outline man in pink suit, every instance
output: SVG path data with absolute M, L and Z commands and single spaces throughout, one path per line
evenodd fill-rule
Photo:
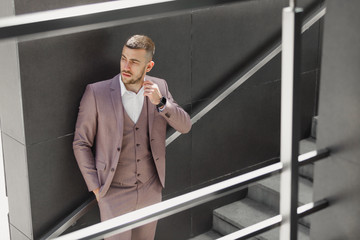
M 142 35 L 135 35 L 128 39 L 123 48 L 120 65 L 121 73 L 110 80 L 103 81 L 88 85 L 83 96 L 80 104 L 73 145 L 75 156 L 89 191 L 93 191 L 98 202 L 102 222 L 103 221 L 149 205 L 160 202 L 162 189 L 165 185 L 165 147 L 166 129 L 167 123 L 182 134 L 190 131 L 191 127 L 190 117 L 174 100 L 169 91 L 165 80 L 145 75 L 155 66 L 152 60 L 155 50 L 155 45 L 149 37 Z M 112 237 L 110 239 L 127 240 L 150 240 L 155 238 L 156 221 Z

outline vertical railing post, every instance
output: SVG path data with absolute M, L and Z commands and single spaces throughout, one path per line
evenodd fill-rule
M 297 216 L 298 190 L 298 163 L 300 124 L 300 51 L 301 25 L 302 9 L 296 8 L 295 0 L 292 0 L 289 7 L 283 9 L 282 32 L 282 55 L 281 86 L 281 144 L 280 159 L 284 167 L 281 174 L 280 195 L 280 213 L 282 216 L 282 224 L 280 227 L 280 240 L 297 240 L 297 225 L 298 221 Z

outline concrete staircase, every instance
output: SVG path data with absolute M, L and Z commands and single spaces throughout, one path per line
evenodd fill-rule
M 212 230 L 208 232 L 191 239 L 192 240 L 212 240 L 231 233 L 279 214 L 279 203 L 280 175 L 275 175 L 271 177 L 258 182 L 256 184 L 249 186 L 247 197 L 241 200 L 219 208 L 213 211 L 213 226 Z M 313 164 L 303 166 L 299 170 L 299 206 L 313 201 L 312 183 L 313 175 Z M 304 218 L 299 220 L 299 225 L 298 240 L 309 240 L 309 236 L 310 222 L 309 218 Z M 316 149 L 315 138 L 311 137 L 300 142 L 300 154 L 308 152 Z M 275 240 L 279 239 L 279 229 L 277 228 L 252 238 L 250 239 L 271 240 Z M 315 133 L 311 135 L 315 137 Z

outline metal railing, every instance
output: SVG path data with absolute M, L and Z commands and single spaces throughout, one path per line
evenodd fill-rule
M 69 216 L 52 228 L 46 235 L 42 236 L 42 239 L 50 239 L 55 238 L 59 236 L 67 229 L 72 225 L 98 203 L 96 201 L 93 197 L 86 201 L 82 204 L 76 209 Z M 298 159 L 299 163 L 299 167 L 303 166 L 312 162 L 314 162 L 329 156 L 329 150 L 319 150 L 317 151 L 313 151 L 300 155 Z M 252 181 L 257 181 L 270 176 L 279 172 L 280 170 L 279 164 L 273 164 L 272 167 L 273 172 L 269 172 L 265 169 L 262 170 L 263 176 L 258 176 L 258 178 Z M 254 226 L 255 229 L 254 232 L 259 232 L 258 226 Z M 263 224 L 259 224 L 259 226 L 264 226 L 262 225 L 268 222 L 264 222 Z M 259 173 L 255 172 L 254 177 Z M 223 186 L 227 186 L 226 182 Z M 207 201 L 213 200 L 212 198 Z M 269 175 L 265 175 L 266 172 Z M 270 223 L 273 220 L 269 220 Z M 260 230 L 265 230 L 264 228 Z M 242 189 L 238 189 L 237 191 Z M 231 193 L 225 194 L 227 195 Z M 252 173 L 247 173 L 250 174 Z
M 108 2 L 91 4 L 54 10 L 26 14 L 8 17 L 0 19 L 0 40 L 16 38 L 20 40 L 30 40 L 79 32 L 103 28 L 105 27 L 116 26 L 152 19 L 159 18 L 171 15 L 182 13 L 196 9 L 226 4 L 240 1 L 238 0 L 146 0 L 119 0 Z
M 268 177 L 281 172 L 283 169 L 283 164 L 279 162 L 270 165 L 215 184 L 179 196 L 117 217 L 85 228 L 69 234 L 56 238 L 58 240 L 91 239 L 100 239 L 114 235 L 148 223 L 177 213 L 241 190 L 251 184 Z M 233 234 L 238 235 L 243 239 L 247 238 L 268 230 L 277 226 L 281 223 L 281 215 L 275 217 L 241 230 Z M 309 203 L 298 208 L 298 213 L 299 217 L 303 217 L 326 207 L 328 204 L 327 200 L 322 200 L 314 203 Z M 326 157 L 329 155 L 329 151 L 325 148 L 324 150 L 314 151 L 299 156 L 302 165 L 311 163 Z M 220 239 L 238 239 L 238 237 L 234 238 L 230 235 Z
M 144 20 L 144 19 L 161 17 L 165 14 L 173 14 L 192 9 L 234 2 L 238 0 L 204 0 L 190 1 L 160 0 L 148 0 L 138 1 L 124 0 L 114 2 L 102 3 L 38 13 L 0 19 L 0 40 L 16 38 L 22 40 L 34 39 L 57 35 L 61 35 L 73 32 L 83 31 L 117 25 Z M 242 189 L 249 184 L 283 170 L 283 163 L 277 163 L 240 176 L 160 203 L 78 231 L 59 238 L 60 239 L 95 239 L 113 233 L 117 233 L 176 213 Z M 279 53 L 283 47 L 280 42 L 265 56 L 249 67 L 249 69 L 236 80 L 217 94 L 204 109 L 191 118 L 193 125 L 240 86 Z M 68 216 L 43 238 L 51 238 L 60 234 L 90 209 L 96 202 L 89 200 Z M 282 221 L 282 216 L 277 216 L 264 222 L 240 231 L 238 235 L 240 239 L 279 225 Z M 302 33 L 325 15 L 325 6 L 310 17 L 302 27 Z M 315 161 L 327 155 L 327 151 L 307 153 L 314 156 L 307 157 L 303 155 L 299 156 L 300 164 L 305 164 L 311 159 Z M 302 212 L 300 207 L 296 213 L 300 216 L 327 205 L 325 200 L 313 204 L 307 211 Z M 171 144 L 180 134 L 176 132 L 166 140 L 166 145 Z
M 235 81 L 228 86 L 224 87 L 219 93 L 210 99 L 208 104 L 201 110 L 191 118 L 191 123 L 194 124 L 196 123 L 216 106 L 221 102 L 263 67 L 281 52 L 282 44 L 278 42 L 267 54 L 255 63 L 249 66 L 248 70 L 237 78 Z M 92 208 L 83 204 L 65 219 L 58 224 L 42 238 L 45 239 L 60 235 L 64 230 L 68 228 L 72 225 L 88 211 Z M 326 11 L 326 7 L 322 7 L 316 11 L 307 19 L 303 25 L 302 30 L 302 34 L 306 31 L 314 24 L 325 15 Z M 174 141 L 181 135 L 178 131 L 169 136 L 166 140 L 166 146 L 170 145 Z M 87 200 L 86 203 L 94 207 L 95 200 Z
M 227 97 L 233 92 L 247 80 L 251 77 L 281 52 L 282 46 L 281 42 L 279 42 L 261 58 L 254 63 L 249 65 L 248 69 L 242 74 L 232 83 L 220 90 L 217 95 L 211 98 L 209 103 L 200 111 L 196 115 L 191 118 L 191 123 L 194 124 L 198 121 Z M 306 19 L 302 27 L 302 34 L 306 31 L 324 16 L 326 12 L 326 8 L 323 6 L 312 14 L 308 19 Z M 166 145 L 168 145 L 181 135 L 179 132 L 174 132 L 166 141 Z
M 277 215 L 273 217 L 265 220 L 258 223 L 245 228 L 217 239 L 218 240 L 224 240 L 243 239 L 247 239 L 255 236 L 272 229 L 278 227 L 282 224 L 283 219 L 282 215 Z M 309 215 L 313 213 L 321 210 L 325 208 L 329 205 L 328 201 L 324 199 L 325 200 L 321 200 L 303 205 L 297 208 L 297 212 L 298 218 L 301 218 Z

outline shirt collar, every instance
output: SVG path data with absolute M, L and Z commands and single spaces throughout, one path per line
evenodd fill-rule
M 128 91 L 125 86 L 121 79 L 121 76 L 119 76 L 119 80 L 121 89 L 121 96 L 123 96 L 127 91 L 128 93 Z
M 121 95 L 122 97 L 125 93 L 130 94 L 135 94 L 134 92 L 130 91 L 127 90 L 122 80 L 121 81 L 121 76 L 120 74 L 119 79 L 121 90 Z M 143 90 L 143 86 L 142 86 L 138 93 L 136 94 L 137 96 L 140 92 L 142 95 Z

